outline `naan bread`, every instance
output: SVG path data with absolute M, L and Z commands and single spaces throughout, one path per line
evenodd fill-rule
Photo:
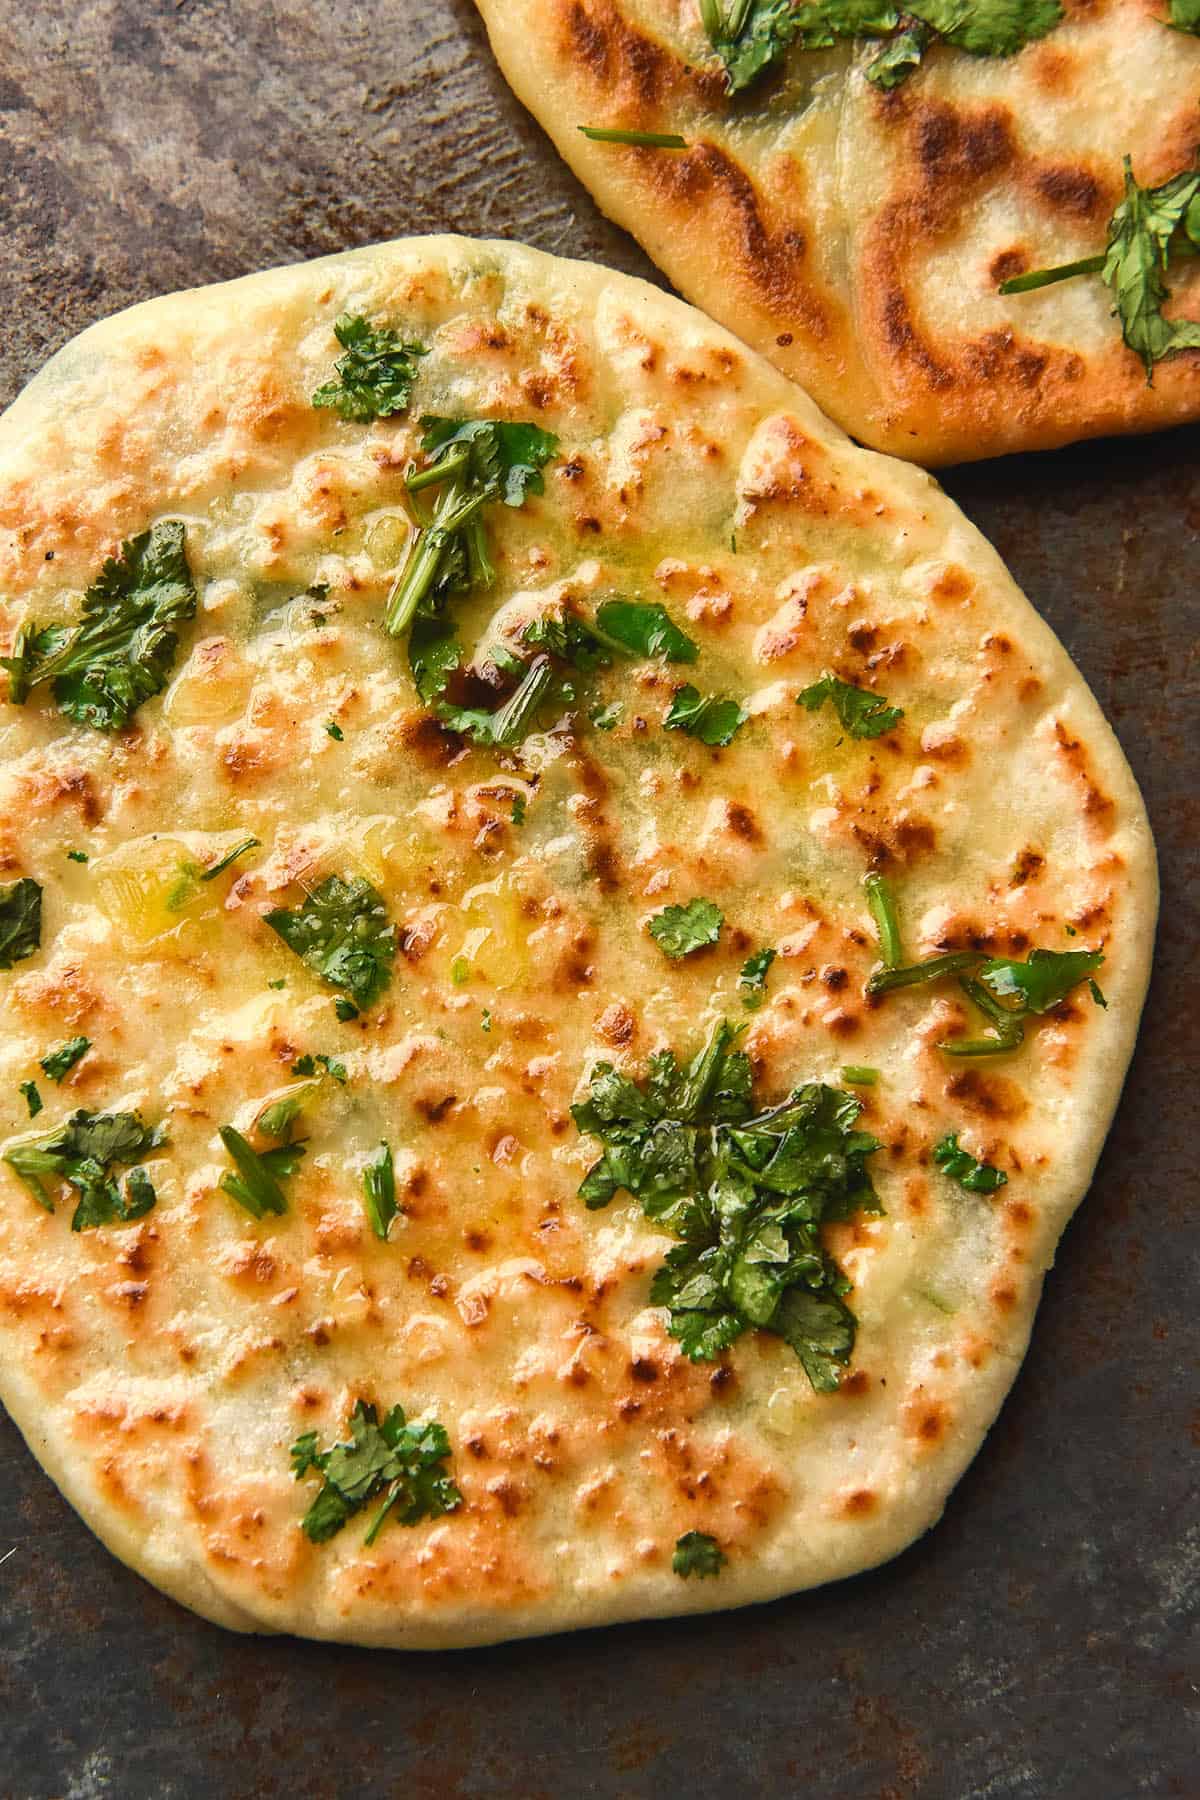
M 70 722 L 45 686 L 0 709 L 0 873 L 42 885 L 41 948 L 1 973 L 0 1105 L 17 1140 L 84 1111 L 131 1111 L 170 1141 L 144 1158 L 158 1201 L 141 1218 L 72 1232 L 73 1194 L 48 1181 L 52 1213 L 0 1162 L 0 1394 L 45 1468 L 111 1550 L 171 1595 L 223 1625 L 409 1647 L 462 1645 L 625 1618 L 734 1606 L 849 1575 L 895 1554 L 935 1521 L 1015 1378 L 1055 1242 L 1088 1182 L 1120 1089 L 1147 980 L 1157 894 L 1151 836 L 1131 774 L 1085 683 L 982 539 L 924 472 L 855 448 L 780 374 L 690 307 L 626 277 L 505 244 L 436 238 L 394 243 L 147 303 L 87 331 L 54 359 L 0 422 L 0 636 L 78 614 L 80 593 L 121 539 L 178 520 L 200 604 L 179 626 L 168 686 L 114 734 Z M 858 1123 L 882 1143 L 867 1159 L 884 1211 L 825 1226 L 859 1331 L 839 1388 L 818 1393 L 784 1338 L 752 1329 L 712 1361 L 688 1360 L 649 1286 L 673 1240 L 626 1193 L 590 1212 L 576 1192 L 600 1147 L 571 1120 L 598 1060 L 640 1077 L 656 1049 L 691 1056 L 723 1018 L 744 1025 L 757 1106 L 861 1064 L 879 1071 Z M 649 656 L 582 673 L 514 750 L 476 749 L 432 717 L 381 617 L 410 533 L 406 484 L 426 413 L 534 422 L 560 439 L 540 496 L 485 511 L 496 584 L 452 603 L 465 646 L 521 648 L 525 623 L 570 603 L 586 621 L 606 594 L 659 605 L 700 651 L 688 666 Z M 863 878 L 888 877 L 910 958 L 964 945 L 1005 956 L 1103 946 L 1104 1012 L 1080 984 L 1008 1056 L 957 1061 L 935 1046 L 973 1026 L 952 980 L 867 999 L 878 949 Z M 289 1446 L 341 1442 L 358 1401 L 445 1426 L 458 1509 L 365 1539 L 375 1505 L 317 1544 L 299 1529 L 319 1477 L 291 1477 Z M 373 883 L 398 934 L 392 982 L 353 1019 L 335 1017 L 331 988 L 265 922 L 334 876 Z M 331 376 L 339 314 L 389 325 L 426 348 L 408 412 L 359 425 L 309 401 Z M 251 1129 L 306 1055 L 338 1065 L 304 1091 L 302 1165 L 282 1182 L 287 1211 L 256 1220 L 220 1183 L 231 1171 L 218 1128 Z M 860 739 L 796 697 L 830 670 L 904 712 L 881 736 Z M 737 700 L 748 717 L 723 749 L 661 725 L 683 684 Z M 703 898 L 725 915 L 718 944 L 672 960 L 648 927 L 664 908 Z M 381 1139 L 392 1144 L 400 1215 L 381 1242 L 364 1212 L 362 1171 Z M 946 1133 L 1008 1176 L 997 1193 L 968 1193 L 931 1159 Z M 713 1537 L 727 1561 L 715 1578 L 673 1573 L 675 1541 L 693 1531 Z M 747 1010 L 738 972 L 758 949 L 777 949 L 759 1010 Z M 92 1045 L 56 1087 L 37 1061 L 76 1034 Z M 29 1126 L 17 1085 L 34 1078 L 46 1110 Z M 249 837 L 260 840 L 212 882 L 199 878 Z
M 1165 9 L 1142 0 L 1066 0 L 1064 22 L 1013 57 L 979 58 L 943 45 L 895 92 L 880 92 L 863 75 L 879 43 L 789 53 L 784 72 L 730 98 L 693 0 L 477 0 L 505 76 L 607 213 L 638 239 L 679 290 L 802 384 L 831 417 L 865 443 L 931 465 L 1059 445 L 1090 435 L 1150 429 L 1200 416 L 1200 355 L 1190 350 L 1156 366 L 1152 387 L 1137 356 L 1123 344 L 1109 289 L 1094 275 L 1025 295 L 1000 296 L 1001 279 L 1104 251 L 1107 224 L 1122 196 L 1122 156 L 1131 153 L 1139 182 L 1153 186 L 1192 166 L 1198 134 L 1200 40 L 1164 24 Z M 687 151 L 628 148 L 584 139 L 580 125 L 683 134 Z M 1171 268 L 1172 312 L 1200 315 L 1200 274 L 1191 263 Z

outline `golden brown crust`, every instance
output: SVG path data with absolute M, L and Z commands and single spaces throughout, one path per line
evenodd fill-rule
M 623 277 L 505 245 L 434 239 L 387 246 L 152 303 L 87 332 L 48 367 L 0 424 L 0 640 L 22 619 L 64 617 L 118 535 L 182 517 L 201 597 L 166 690 L 113 739 L 68 723 L 39 689 L 24 708 L 0 705 L 0 839 L 7 871 L 44 885 L 43 946 L 0 976 L 0 1084 L 5 1136 L 28 1128 L 17 1092 L 48 1048 L 81 1031 L 94 1046 L 58 1089 L 43 1081 L 47 1126 L 77 1107 L 137 1107 L 171 1136 L 153 1164 L 159 1202 L 140 1223 L 72 1233 L 66 1195 L 51 1215 L 0 1165 L 0 1392 L 40 1459 L 107 1544 L 170 1593 L 230 1626 L 423 1648 L 759 1599 L 852 1572 L 893 1554 L 933 1521 L 1000 1404 L 1024 1349 L 1044 1267 L 1088 1179 L 1119 1089 L 1147 978 L 1155 898 L 1153 850 L 1137 790 L 1092 697 L 993 554 L 924 473 L 855 449 L 779 374 L 689 307 Z M 656 1048 L 692 1049 L 721 1014 L 750 1022 L 745 1042 L 764 1098 L 860 1061 L 882 1071 L 864 1099 L 885 1215 L 829 1227 L 861 1327 L 850 1375 L 837 1394 L 816 1395 L 783 1340 L 751 1332 L 714 1365 L 685 1359 L 648 1293 L 668 1240 L 629 1202 L 590 1214 L 576 1188 L 594 1153 L 568 1112 L 598 1056 L 637 1071 Z M 511 756 L 471 749 L 427 714 L 379 617 L 409 533 L 403 483 L 423 410 L 538 419 L 562 440 L 543 495 L 487 521 L 499 582 L 456 605 L 464 642 L 489 646 L 568 598 L 585 613 L 611 591 L 660 602 L 701 647 L 694 668 L 625 662 L 585 683 L 625 712 L 607 735 L 566 717 Z M 860 882 L 871 867 L 894 877 L 911 953 L 1104 942 L 1107 1013 L 1073 996 L 995 1067 L 954 1069 L 936 1044 L 969 1026 L 954 987 L 873 1001 L 864 989 L 877 952 Z M 321 1546 L 298 1529 L 313 1484 L 290 1479 L 287 1446 L 307 1429 L 332 1442 L 357 1398 L 443 1421 L 464 1506 L 366 1545 L 361 1519 Z M 262 916 L 332 871 L 376 882 L 400 931 L 393 985 L 364 1019 L 336 1021 L 329 992 L 272 936 Z M 306 1107 L 309 1151 L 281 1217 L 254 1221 L 222 1189 L 221 1123 L 247 1130 L 305 1051 L 346 1064 Z M 336 353 L 331 322 L 345 309 L 393 322 L 428 345 L 411 416 L 349 426 L 308 403 Z M 887 694 L 905 718 L 880 740 L 855 742 L 796 698 L 825 668 Z M 716 752 L 661 725 L 682 674 L 741 697 L 751 719 Z M 646 929 L 655 910 L 701 894 L 727 915 L 717 946 L 668 964 Z M 931 1163 L 932 1145 L 949 1129 L 1010 1176 L 999 1201 L 964 1196 Z M 378 1242 L 361 1206 L 361 1164 L 383 1136 L 394 1145 L 401 1220 Z M 718 1580 L 682 1582 L 670 1569 L 675 1538 L 692 1529 L 717 1535 L 730 1560 Z M 760 945 L 778 950 L 763 1008 L 744 1012 L 737 975 Z M 216 882 L 181 880 L 251 833 L 262 843 Z
M 793 54 L 787 77 L 730 101 L 692 5 L 663 0 L 477 0 L 506 76 L 607 211 L 638 238 L 680 290 L 802 384 L 834 420 L 867 444 L 932 465 L 1184 422 L 1200 414 L 1200 352 L 1187 352 L 1157 365 L 1152 386 L 1111 316 L 1111 295 L 1096 278 L 1008 299 L 996 291 L 1008 276 L 1099 250 L 1120 191 L 1122 154 L 1132 153 L 1139 180 L 1153 185 L 1192 162 L 1200 97 L 1200 46 L 1141 0 L 1075 0 L 1055 32 L 1014 58 L 983 61 L 943 49 L 900 89 L 883 94 L 866 82 L 851 50 Z M 589 143 L 578 123 L 684 134 L 690 148 L 676 153 Z M 1196 313 L 1200 274 L 1172 271 L 1173 305 L 1184 317 Z

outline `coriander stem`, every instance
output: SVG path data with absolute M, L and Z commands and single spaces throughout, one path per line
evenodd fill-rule
M 845 1065 L 841 1071 L 842 1080 L 852 1085 L 860 1085 L 873 1086 L 879 1081 L 879 1071 L 873 1067 L 858 1065 Z
M 488 497 L 482 493 L 466 499 L 455 486 L 439 502 L 431 525 L 418 531 L 412 541 L 408 557 L 389 594 L 385 610 L 385 628 L 390 636 L 399 637 L 408 629 L 417 610 L 436 580 L 442 556 L 453 534 L 475 516 Z
M 519 686 L 495 716 L 492 730 L 493 742 L 498 745 L 512 745 L 518 743 L 526 734 L 553 678 L 553 669 L 549 656 L 541 655 L 533 661 Z
M 411 494 L 433 485 L 438 485 L 453 479 L 465 469 L 469 461 L 470 451 L 465 446 L 418 472 L 410 472 L 405 478 L 405 485 Z
M 640 147 L 671 149 L 687 149 L 687 142 L 681 135 L 585 126 L 576 127 L 581 134 L 593 141 Z
M 881 958 L 886 968 L 897 968 L 902 962 L 902 953 L 900 931 L 894 897 L 886 880 L 882 875 L 872 872 L 863 879 L 870 910 L 878 931 Z
M 919 963 L 902 967 L 877 970 L 867 981 L 867 994 L 878 994 L 938 979 L 944 976 L 976 967 L 985 959 L 979 952 L 964 951 L 946 953 Z
M 998 291 L 1002 296 L 1033 291 L 1080 275 L 1102 272 L 1106 259 L 1106 252 L 1059 266 L 1034 271 L 1008 279 L 1000 284 Z

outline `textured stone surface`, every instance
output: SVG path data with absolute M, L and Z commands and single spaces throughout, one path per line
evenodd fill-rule
M 749 1612 L 420 1660 L 225 1635 L 180 1611 L 110 1559 L 38 1472 L 10 1424 L 0 1422 L 6 1476 L 0 1499 L 0 1793 L 8 1800 L 114 1800 L 522 1797 L 803 1794 L 825 1800 L 1115 1800 L 1200 1793 L 1195 1612 L 1200 1543 L 1195 1490 L 1197 1305 L 1195 1150 L 1197 808 L 1192 770 L 1197 724 L 1195 565 L 1200 517 L 1200 431 L 964 470 L 946 481 L 1065 639 L 1115 722 L 1150 802 L 1164 867 L 1164 920 L 1147 1027 L 1096 1183 L 1051 1275 L 1031 1355 L 1000 1422 L 935 1532 L 891 1566 L 854 1582 Z M 378 0 L 364 4 L 0 0 L 0 401 L 73 332 L 119 306 L 159 292 L 402 232 L 450 229 L 503 235 L 648 273 L 637 249 L 604 222 L 500 84 L 469 0 Z

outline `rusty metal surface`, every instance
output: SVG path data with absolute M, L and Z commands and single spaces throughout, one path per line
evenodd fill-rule
M 226 1635 L 182 1612 L 112 1560 L 68 1509 L 1 1418 L 0 1560 L 0 1795 L 17 1800 L 387 1797 L 802 1795 L 824 1800 L 1095 1800 L 1200 1793 L 1196 1628 L 1197 1216 L 1194 1169 L 1197 972 L 1195 751 L 1197 719 L 1195 566 L 1200 525 L 1200 431 L 961 470 L 946 481 L 1065 640 L 1117 727 L 1150 804 L 1164 869 L 1164 917 L 1146 1028 L 1096 1184 L 1051 1273 L 1031 1355 L 998 1425 L 934 1533 L 884 1570 L 825 1591 L 736 1614 L 420 1659 Z M 650 273 L 637 248 L 605 222 L 501 85 L 469 0 L 379 0 L 333 7 L 316 0 L 0 0 L 0 402 L 73 332 L 120 305 L 163 291 L 410 230 L 488 232 Z

